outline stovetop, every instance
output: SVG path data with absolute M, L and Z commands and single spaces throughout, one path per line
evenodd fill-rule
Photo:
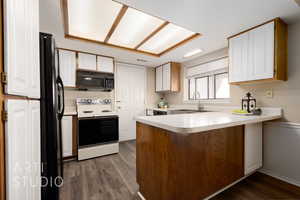
M 97 117 L 104 116 L 109 116 L 118 115 L 116 111 L 113 110 L 113 107 L 111 99 L 107 99 L 91 98 L 79 98 L 76 100 L 77 104 L 77 109 L 78 117 L 81 118 Z

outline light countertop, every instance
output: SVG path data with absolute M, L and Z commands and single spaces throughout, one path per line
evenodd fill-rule
M 156 127 L 164 129 L 172 132 L 184 134 L 194 133 L 216 129 L 242 125 L 246 124 L 257 123 L 271 120 L 278 119 L 282 117 L 281 108 L 271 108 L 269 109 L 263 109 L 263 114 L 259 116 L 243 116 L 231 114 L 230 112 L 206 112 L 202 113 L 182 114 L 170 115 L 148 116 L 140 116 L 136 117 L 136 121 Z

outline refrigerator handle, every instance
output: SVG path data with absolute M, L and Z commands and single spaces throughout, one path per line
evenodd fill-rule
M 60 106 L 58 112 L 60 119 L 63 117 L 64 113 L 65 106 L 64 91 L 64 87 L 62 79 L 59 76 L 57 79 L 57 82 L 59 90 L 59 100 L 61 105 L 58 106 Z

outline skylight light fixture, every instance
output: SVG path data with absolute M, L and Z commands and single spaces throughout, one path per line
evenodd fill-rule
M 200 49 L 195 49 L 185 54 L 184 57 L 185 58 L 191 57 L 202 52 L 204 50 Z
M 143 12 L 112 0 L 62 0 L 65 34 L 66 38 L 81 40 L 109 46 L 131 51 L 159 57 L 168 52 L 201 35 L 201 34 L 191 31 L 167 21 Z

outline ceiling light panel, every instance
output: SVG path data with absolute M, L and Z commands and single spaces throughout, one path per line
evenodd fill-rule
M 103 42 L 105 39 L 112 26 L 122 7 L 122 5 L 116 2 L 109 0 L 68 0 L 68 5 L 69 35 L 76 36 L 89 39 Z
M 173 24 L 169 24 L 161 30 L 141 46 L 137 49 L 140 50 L 150 52 L 157 54 L 159 54 L 188 38 L 195 34 L 196 33 L 180 27 Z
M 163 24 L 165 21 L 162 20 L 139 11 L 131 8 L 128 8 L 127 12 L 125 14 L 111 37 L 108 42 L 108 43 L 116 45 L 123 46 L 131 48 L 135 48 L 138 45 L 148 36 Z

